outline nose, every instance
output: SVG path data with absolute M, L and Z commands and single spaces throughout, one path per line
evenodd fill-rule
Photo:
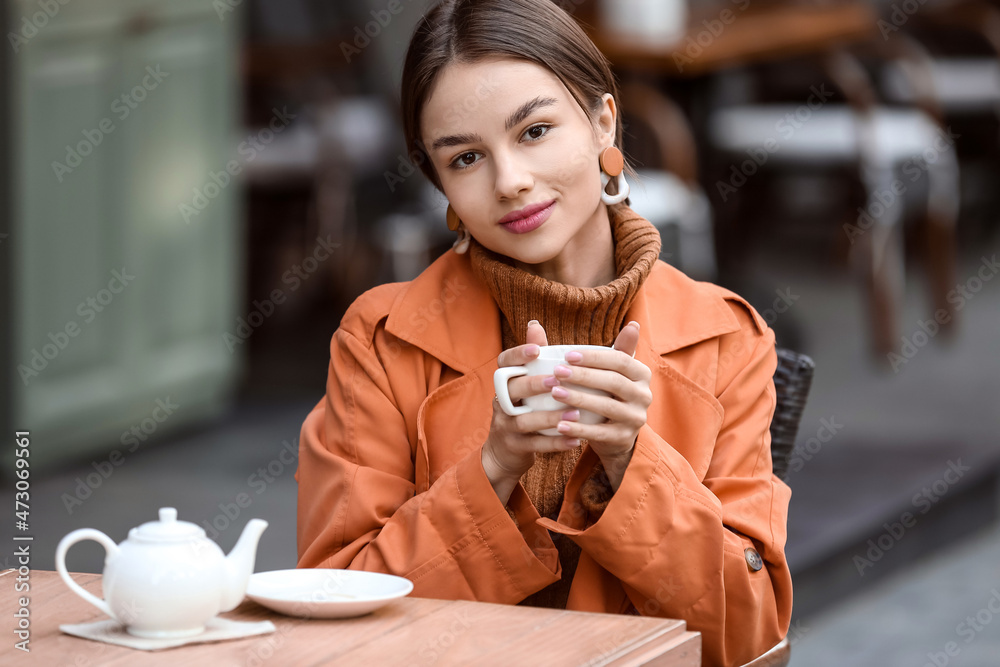
M 529 190 L 533 185 L 533 178 L 529 169 L 522 159 L 508 152 L 495 155 L 496 173 L 495 192 L 497 199 L 515 199 L 524 191 Z

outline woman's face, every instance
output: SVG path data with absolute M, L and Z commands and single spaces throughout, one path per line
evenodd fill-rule
M 614 142 L 616 108 L 611 94 L 605 94 L 597 117 L 592 121 L 553 72 L 534 63 L 511 59 L 496 59 L 469 64 L 453 62 L 440 73 L 422 112 L 421 135 L 448 200 L 471 234 L 485 247 L 529 265 L 569 259 L 564 255 L 586 246 L 587 237 L 601 225 L 608 229 L 607 207 L 601 201 L 599 153 Z M 522 209 L 543 206 L 542 212 L 524 219 Z M 500 224 L 510 214 L 521 217 L 520 223 Z

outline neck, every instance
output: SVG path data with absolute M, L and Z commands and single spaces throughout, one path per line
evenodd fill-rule
M 614 241 L 606 204 L 600 203 L 590 219 L 579 232 L 570 240 L 559 254 L 548 261 L 537 264 L 528 264 L 515 260 L 515 266 L 528 273 L 549 280 L 577 287 L 595 287 L 608 284 L 617 277 L 614 250 Z

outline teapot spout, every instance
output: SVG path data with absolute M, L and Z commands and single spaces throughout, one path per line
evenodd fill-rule
M 224 565 L 224 579 L 220 611 L 229 611 L 241 603 L 245 595 L 249 577 L 253 572 L 258 542 L 268 523 L 260 519 L 253 519 L 249 521 L 236 544 L 226 558 Z

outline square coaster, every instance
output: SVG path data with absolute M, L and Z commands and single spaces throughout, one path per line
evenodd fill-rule
M 205 630 L 200 634 L 188 637 L 174 638 L 148 638 L 133 636 L 126 631 L 124 626 L 114 619 L 106 619 L 94 622 L 81 624 L 65 624 L 58 626 L 62 632 L 82 638 L 143 650 L 157 650 L 198 643 L 214 642 L 242 638 L 274 632 L 276 628 L 271 621 L 245 622 L 216 617 L 207 622 Z

